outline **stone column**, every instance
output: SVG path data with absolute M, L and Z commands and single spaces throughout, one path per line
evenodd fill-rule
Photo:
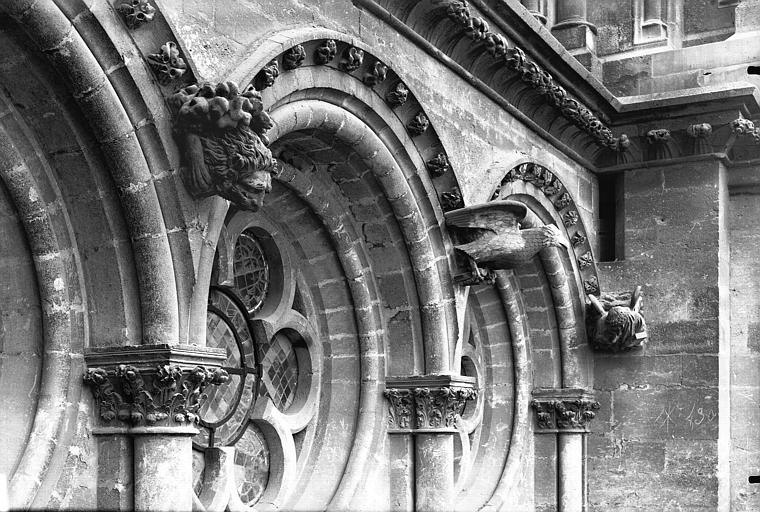
M 547 23 L 547 18 L 542 5 L 543 0 L 521 0 L 521 3 L 529 12 L 532 15 L 544 25 Z
M 414 436 L 415 467 L 414 476 L 414 509 L 423 512 L 433 512 L 454 510 L 454 435 L 458 432 L 457 425 L 467 401 L 476 398 L 475 379 L 471 377 L 444 375 L 431 375 L 415 377 L 388 379 L 385 395 L 389 402 L 389 435 L 405 434 Z
M 228 374 L 218 366 L 226 359 L 225 350 L 182 345 L 144 345 L 93 350 L 85 356 L 89 369 L 84 377 L 95 398 L 97 417 L 93 434 L 98 437 L 98 477 L 97 504 L 99 509 L 133 509 L 139 511 L 184 511 L 192 509 L 192 438 L 198 431 L 194 426 L 206 386 L 220 384 L 228 380 Z
M 556 22 L 551 29 L 552 33 L 575 58 L 598 78 L 601 78 L 601 64 L 596 54 L 596 41 L 597 29 L 587 18 L 587 7 L 586 0 L 556 0 Z
M 532 405 L 536 413 L 536 434 L 551 434 L 557 436 L 557 485 L 558 493 L 557 500 L 558 512 L 583 512 L 587 501 L 585 476 L 586 472 L 585 447 L 585 437 L 589 430 L 589 423 L 599 406 L 591 394 L 581 389 L 534 389 Z

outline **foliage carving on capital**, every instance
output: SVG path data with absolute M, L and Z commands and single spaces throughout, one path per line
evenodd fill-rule
M 584 433 L 589 431 L 590 422 L 595 416 L 600 404 L 590 396 L 546 396 L 536 397 L 530 402 L 535 413 L 537 433 L 572 432 Z
M 175 114 L 175 133 L 182 148 L 185 160 L 182 175 L 186 188 L 196 197 L 220 196 L 232 202 L 241 209 L 256 211 L 262 206 L 264 197 L 271 189 L 271 177 L 278 172 L 278 166 L 267 146 L 266 132 L 272 125 L 272 121 L 264 110 L 260 94 L 252 85 L 240 92 L 235 82 L 223 82 L 214 86 L 208 83 L 191 85 L 175 93 L 169 100 Z
M 412 428 L 412 414 L 414 406 L 412 391 L 408 389 L 397 389 L 393 388 L 384 390 L 384 396 L 389 400 L 389 422 L 388 427 L 391 429 L 407 429 Z
M 433 388 L 426 387 L 414 389 L 415 403 L 415 415 L 418 429 L 455 428 L 464 410 L 467 400 L 471 400 L 477 397 L 477 389 L 466 387 L 445 386 Z
M 151 370 L 142 370 L 130 365 L 119 365 L 114 369 L 109 371 L 102 368 L 89 368 L 82 379 L 91 389 L 97 404 L 99 417 L 104 424 L 110 424 L 115 421 L 131 426 L 150 426 L 193 423 L 197 420 L 197 413 L 206 395 L 202 392 L 209 385 L 217 385 L 227 381 L 230 377 L 225 370 L 218 368 L 211 370 L 200 365 L 185 371 L 179 366 L 166 364 Z
M 135 29 L 144 23 L 152 21 L 155 15 L 156 9 L 150 4 L 149 0 L 132 0 L 128 2 L 120 4 L 117 8 L 117 11 L 122 15 L 127 26 L 131 29 Z
M 147 59 L 148 63 L 162 85 L 167 85 L 181 77 L 187 71 L 187 65 L 182 57 L 180 57 L 180 53 L 176 43 L 170 41 L 161 46 L 159 52 L 148 55 Z

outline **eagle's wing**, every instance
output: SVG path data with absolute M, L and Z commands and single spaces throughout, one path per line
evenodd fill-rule
M 525 208 L 523 205 L 505 204 L 507 202 L 493 202 L 483 205 L 459 209 L 448 212 L 444 215 L 448 225 L 463 228 L 477 228 L 490 230 L 497 233 L 504 232 L 509 230 L 513 231 L 519 229 L 519 221 L 525 216 Z

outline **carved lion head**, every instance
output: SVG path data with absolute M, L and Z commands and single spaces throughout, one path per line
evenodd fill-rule
M 176 128 L 182 144 L 184 165 L 183 180 L 190 193 L 198 197 L 221 196 L 242 209 L 256 211 L 262 207 L 265 194 L 271 191 L 271 177 L 278 172 L 277 164 L 266 144 L 265 132 L 272 126 L 271 118 L 263 110 L 260 93 L 251 86 L 241 93 L 233 82 L 225 82 L 213 87 L 209 84 L 191 86 L 176 93 L 172 98 L 176 113 Z

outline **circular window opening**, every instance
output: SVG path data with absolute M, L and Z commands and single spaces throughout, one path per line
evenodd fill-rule
M 240 234 L 236 242 L 233 257 L 233 272 L 234 286 L 238 291 L 250 314 L 259 310 L 266 299 L 270 284 L 270 272 L 269 265 L 263 249 L 257 238 L 250 229 Z
M 305 342 L 299 333 L 291 329 L 283 329 L 274 335 L 269 344 L 261 346 L 262 371 L 262 383 L 275 406 L 282 412 L 297 408 L 305 399 L 302 395 L 308 391 L 309 382 L 305 382 L 308 378 L 310 366 L 310 359 L 308 349 Z

